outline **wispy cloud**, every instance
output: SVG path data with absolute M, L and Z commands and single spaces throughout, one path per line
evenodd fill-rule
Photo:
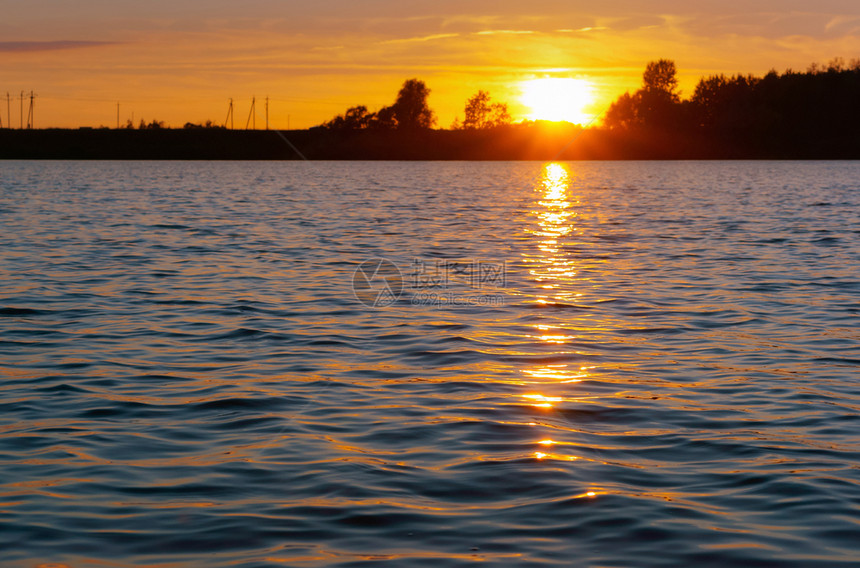
M 567 29 L 569 28 L 555 30 L 559 33 L 582 33 L 594 31 L 599 31 L 608 30 L 609 28 L 602 26 L 589 26 L 576 29 Z
M 518 35 L 529 34 L 533 34 L 536 32 L 529 30 L 487 30 L 483 31 L 476 32 L 477 35 L 488 35 L 507 34 Z
M 424 36 L 408 38 L 387 40 L 380 43 L 384 44 L 390 44 L 409 43 L 424 42 L 457 37 L 460 35 L 456 33 L 443 33 L 441 34 L 436 34 Z
M 0 52 L 26 52 L 49 51 L 65 50 L 92 47 L 98 47 L 112 45 L 116 45 L 118 42 L 82 41 L 61 40 L 59 41 L 0 41 Z
M 851 32 L 855 31 L 857 28 L 857 24 L 860 23 L 860 17 L 856 16 L 847 16 L 843 15 L 841 16 L 837 16 L 831 19 L 825 26 L 825 30 L 829 32 L 841 27 L 844 28 L 851 26 Z

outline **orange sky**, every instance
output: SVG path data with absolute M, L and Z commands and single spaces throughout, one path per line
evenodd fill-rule
M 0 118 L 8 126 L 5 93 L 12 92 L 11 126 L 19 126 L 19 92 L 36 91 L 36 127 L 116 126 L 116 102 L 120 103 L 121 120 L 160 119 L 173 126 L 208 120 L 224 122 L 228 98 L 234 97 L 236 127 L 245 127 L 252 95 L 258 97 L 258 128 L 264 124 L 264 98 L 269 95 L 271 127 L 306 128 L 360 103 L 374 110 L 392 102 L 403 79 L 419 77 L 433 90 L 429 102 L 439 117 L 439 127 L 448 127 L 477 89 L 489 90 L 494 99 L 508 102 L 514 118 L 522 118 L 529 112 L 519 101 L 519 82 L 543 76 L 582 78 L 591 82 L 597 99 L 588 112 L 599 114 L 614 97 L 638 86 L 646 62 L 662 57 L 676 60 L 684 93 L 689 94 L 700 76 L 715 73 L 764 73 L 771 68 L 804 70 L 812 61 L 860 57 L 860 2 L 826 0 L 813 3 L 790 0 L 702 2 L 698 4 L 678 0 L 578 2 L 569 0 L 483 1 L 416 0 L 407 4 L 388 0 L 298 2 L 290 0 L 250 0 L 243 2 L 216 0 L 76 0 L 32 0 L 0 3 Z

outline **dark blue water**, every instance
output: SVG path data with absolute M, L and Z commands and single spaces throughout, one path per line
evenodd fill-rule
M 860 163 L 130 163 L 0 162 L 0 565 L 18 568 L 59 563 L 72 567 L 467 566 L 857 566 L 860 553 Z

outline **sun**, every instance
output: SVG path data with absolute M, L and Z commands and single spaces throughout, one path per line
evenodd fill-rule
M 592 89 L 590 83 L 584 79 L 566 78 L 541 78 L 521 82 L 520 86 L 522 90 L 521 102 L 532 110 L 528 117 L 532 120 L 564 121 L 584 125 L 590 122 L 593 117 L 585 112 L 585 108 L 593 103 Z

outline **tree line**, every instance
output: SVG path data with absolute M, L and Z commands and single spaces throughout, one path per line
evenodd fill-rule
M 423 81 L 413 78 L 405 81 L 398 93 L 394 103 L 375 112 L 370 112 L 364 104 L 348 108 L 345 112 L 322 124 L 323 128 L 334 131 L 355 130 L 389 130 L 412 131 L 433 128 L 437 121 L 435 113 L 429 106 L 428 99 L 431 91 Z M 484 130 L 506 125 L 512 122 L 507 104 L 493 101 L 488 92 L 480 90 L 466 101 L 463 122 L 456 118 L 452 125 L 451 130 Z
M 737 74 L 732 76 L 721 74 L 702 77 L 689 97 L 682 100 L 674 60 L 662 59 L 648 63 L 643 74 L 641 87 L 633 93 L 627 92 L 614 101 L 603 118 L 603 126 L 589 130 L 610 145 L 618 148 L 618 155 L 661 157 L 836 157 L 858 154 L 860 146 L 860 58 L 847 63 L 839 57 L 824 65 L 814 64 L 801 73 L 788 69 L 782 73 L 772 70 L 763 76 Z M 409 79 L 403 83 L 394 103 L 375 112 L 362 105 L 353 107 L 320 126 L 331 131 L 376 130 L 413 132 L 434 128 L 437 117 L 428 104 L 429 88 L 420 79 Z M 494 102 L 487 91 L 480 90 L 466 101 L 463 120 L 456 119 L 450 129 L 486 131 L 513 124 L 506 104 Z M 521 128 L 540 127 L 524 123 Z M 507 136 L 500 130 L 495 136 Z
M 604 127 L 621 140 L 651 140 L 666 145 L 693 145 L 705 151 L 731 157 L 735 155 L 758 157 L 822 154 L 834 157 L 854 152 L 860 143 L 860 58 L 846 63 L 841 57 L 825 65 L 812 64 L 804 73 L 788 70 L 781 74 L 774 70 L 761 77 L 753 75 L 714 75 L 701 78 L 690 97 L 682 101 L 678 88 L 675 62 L 663 59 L 649 63 L 645 69 L 641 88 L 633 93 L 625 93 L 611 105 L 604 119 Z

